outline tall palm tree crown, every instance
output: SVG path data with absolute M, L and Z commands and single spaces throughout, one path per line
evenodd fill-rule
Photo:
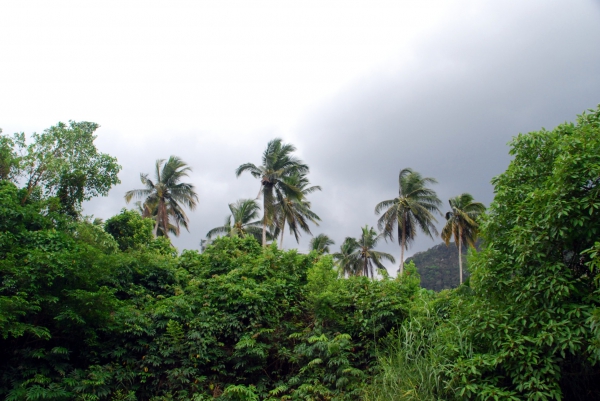
M 300 230 L 312 235 L 308 223 L 311 222 L 317 225 L 321 218 L 311 210 L 311 203 L 306 200 L 306 196 L 313 192 L 322 190 L 320 186 L 309 186 L 309 182 L 306 175 L 295 174 L 283 179 L 287 185 L 283 189 L 283 198 L 274 205 L 275 223 L 275 234 L 281 234 L 279 245 L 283 249 L 283 240 L 286 222 L 289 228 L 290 232 L 295 238 L 299 244 Z M 287 188 L 293 188 L 290 193 Z
M 477 239 L 478 231 L 478 227 L 477 218 L 485 211 L 485 207 L 482 203 L 476 202 L 470 193 L 464 193 L 449 200 L 451 211 L 447 212 L 445 216 L 447 221 L 441 233 L 441 237 L 445 242 L 447 246 L 453 236 L 459 251 L 459 263 L 460 283 L 463 284 L 462 251 L 462 244 L 474 247 Z
M 343 276 L 359 275 L 362 267 L 358 251 L 358 242 L 353 238 L 347 236 L 340 247 L 340 251 L 335 253 L 332 255 L 335 260 L 340 270 L 340 274 Z
M 405 168 L 399 172 L 399 194 L 396 198 L 380 202 L 375 209 L 376 214 L 383 213 L 378 222 L 378 227 L 383 233 L 386 238 L 393 240 L 395 226 L 401 251 L 399 274 L 403 274 L 404 260 L 404 251 L 415 238 L 417 233 L 417 228 L 430 237 L 439 233 L 434 225 L 437 221 L 434 216 L 436 212 L 442 215 L 438 207 L 442 204 L 435 191 L 426 186 L 437 183 L 435 179 L 428 177 L 423 177 L 418 173 L 409 168 Z
M 263 225 L 262 242 L 264 247 L 266 244 L 266 240 L 267 226 L 271 225 L 275 216 L 275 204 L 284 200 L 284 194 L 302 196 L 300 189 L 286 182 L 286 178 L 296 174 L 305 174 L 309 172 L 309 167 L 300 160 L 291 154 L 297 149 L 292 144 L 284 144 L 280 138 L 276 138 L 268 143 L 262 157 L 262 165 L 258 166 L 251 163 L 243 164 L 236 169 L 236 176 L 239 177 L 243 172 L 247 171 L 254 177 L 260 179 L 261 183 L 261 188 L 259 194 L 263 196 L 263 217 L 262 221 Z
M 310 240 L 309 245 L 311 251 L 315 251 L 321 254 L 329 253 L 330 251 L 329 246 L 336 243 L 325 234 L 320 234 Z
M 374 277 L 374 266 L 379 270 L 387 271 L 385 267 L 381 262 L 382 258 L 395 264 L 395 260 L 393 256 L 387 253 L 376 251 L 374 249 L 379 241 L 383 238 L 384 234 L 377 234 L 372 226 L 370 229 L 367 224 L 362 230 L 361 237 L 357 240 L 355 240 L 358 246 L 355 251 L 357 254 L 362 266 L 361 275 Z
M 145 198 L 143 209 L 149 215 L 153 214 L 152 210 L 155 208 L 155 222 L 154 235 L 158 236 L 159 230 L 167 238 L 170 231 L 178 235 L 181 225 L 189 230 L 187 216 L 183 209 L 183 205 L 193 211 L 198 203 L 198 197 L 192 184 L 180 182 L 183 177 L 187 177 L 191 169 L 186 163 L 176 156 L 172 156 L 165 162 L 164 158 L 157 160 L 155 166 L 155 181 L 148 178 L 148 174 L 140 174 L 141 183 L 145 185 L 144 189 L 129 190 L 124 197 L 128 204 L 133 198 Z M 172 219 L 175 230 L 169 230 Z
M 210 239 L 216 236 L 221 235 L 232 237 L 238 236 L 242 237 L 249 235 L 254 236 L 259 242 L 261 239 L 261 223 L 259 219 L 260 206 L 255 199 L 241 199 L 234 203 L 228 205 L 231 213 L 226 219 L 224 225 L 219 227 L 214 228 L 207 233 L 206 237 Z M 268 233 L 269 238 L 272 236 Z

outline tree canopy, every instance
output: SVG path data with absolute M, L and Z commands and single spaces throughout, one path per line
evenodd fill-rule
M 39 134 L 33 132 L 28 145 L 24 134 L 16 134 L 11 137 L 3 135 L 0 139 L 0 173 L 3 179 L 8 179 L 16 182 L 22 179 L 25 183 L 25 190 L 20 201 L 24 204 L 34 191 L 39 190 L 46 196 L 57 196 L 66 212 L 70 214 L 78 214 L 82 201 L 87 201 L 94 197 L 107 195 L 110 188 L 120 182 L 117 175 L 121 168 L 114 157 L 99 152 L 94 144 L 96 137 L 95 132 L 100 126 L 95 123 L 70 121 L 68 125 L 61 122 Z

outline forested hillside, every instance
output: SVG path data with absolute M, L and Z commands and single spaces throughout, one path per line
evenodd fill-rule
M 442 243 L 435 246 L 425 251 L 416 253 L 411 257 L 406 259 L 406 263 L 413 262 L 421 278 L 421 287 L 428 289 L 438 291 L 457 287 L 459 282 L 458 249 L 453 242 L 448 246 Z M 467 249 L 463 249 L 463 260 L 466 266 L 466 259 Z M 467 268 L 465 271 L 465 277 L 469 276 Z
M 406 263 L 413 262 L 421 278 L 421 287 L 439 292 L 444 289 L 456 288 L 459 284 L 459 274 L 458 249 L 453 241 L 452 242 L 448 245 L 441 243 L 425 251 L 415 253 L 412 257 L 407 258 Z M 468 248 L 463 248 L 462 253 L 463 261 L 465 278 L 469 278 L 468 263 L 467 258 Z M 477 249 L 480 247 L 478 243 Z

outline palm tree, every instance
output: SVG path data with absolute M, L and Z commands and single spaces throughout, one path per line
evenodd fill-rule
M 458 247 L 459 261 L 460 283 L 463 284 L 462 253 L 462 244 L 465 243 L 474 248 L 478 233 L 478 227 L 477 218 L 485 211 L 485 207 L 482 203 L 476 202 L 471 194 L 464 193 L 449 200 L 451 211 L 447 212 L 445 216 L 447 221 L 441 233 L 441 237 L 445 242 L 447 246 L 453 236 Z
M 312 235 L 308 222 L 317 224 L 321 219 L 317 214 L 310 210 L 312 204 L 305 200 L 306 195 L 318 190 L 322 190 L 320 186 L 309 186 L 309 181 L 305 175 L 296 174 L 284 178 L 285 183 L 287 184 L 283 191 L 283 198 L 274 205 L 275 221 L 275 235 L 281 233 L 279 246 L 283 249 L 283 239 L 285 231 L 285 226 L 287 222 L 291 235 L 292 233 L 299 244 L 300 230 Z M 288 192 L 286 188 L 293 188 L 292 192 Z
M 301 190 L 288 184 L 285 179 L 295 174 L 306 174 L 309 170 L 308 166 L 291 154 L 297 149 L 292 144 L 284 144 L 280 138 L 276 138 L 268 143 L 262 157 L 262 165 L 258 166 L 251 163 L 243 164 L 236 169 L 236 176 L 239 177 L 244 171 L 249 171 L 252 176 L 261 180 L 261 188 L 258 194 L 263 196 L 263 220 L 262 245 L 265 246 L 267 239 L 267 226 L 272 225 L 275 213 L 275 204 L 282 201 L 285 194 L 301 197 Z
M 436 184 L 436 180 L 428 177 L 424 178 L 418 173 L 409 168 L 405 168 L 399 172 L 399 196 L 379 203 L 375 209 L 375 214 L 383 213 L 378 222 L 378 228 L 382 231 L 386 238 L 393 240 L 394 225 L 397 229 L 398 242 L 401 248 L 401 252 L 399 273 L 403 274 L 404 260 L 404 251 L 415 238 L 418 228 L 433 239 L 433 235 L 439 235 L 434 224 L 438 221 L 434 218 L 434 212 L 441 213 L 439 209 L 441 202 L 434 190 L 427 188 L 427 184 Z
M 228 205 L 231 213 L 226 219 L 224 225 L 219 227 L 214 228 L 207 233 L 206 237 L 210 239 L 221 234 L 225 236 L 232 237 L 238 236 L 243 237 L 247 235 L 254 236 L 259 242 L 261 239 L 261 221 L 257 220 L 259 217 L 260 206 L 255 199 L 242 199 L 234 203 Z M 267 233 L 269 238 L 271 237 L 270 233 Z
M 381 263 L 381 259 L 389 260 L 392 264 L 396 262 L 393 256 L 387 253 L 376 251 L 374 249 L 380 239 L 384 237 L 384 234 L 377 234 L 373 228 L 369 228 L 367 224 L 362 229 L 361 237 L 357 240 L 359 257 L 362 262 L 362 275 L 369 277 L 369 272 L 372 278 L 374 275 L 373 265 L 375 265 L 378 270 L 386 270 L 385 266 Z
M 143 209 L 150 217 L 154 213 L 152 209 L 156 209 L 154 236 L 159 236 L 159 228 L 161 234 L 168 238 L 170 231 L 178 236 L 180 225 L 188 229 L 188 218 L 183 210 L 182 205 L 194 210 L 198 201 L 198 197 L 192 184 L 180 182 L 182 178 L 187 176 L 192 169 L 177 156 L 172 156 L 165 162 L 164 158 L 157 160 L 155 166 L 155 182 L 148 178 L 148 174 L 140 174 L 141 183 L 147 188 L 131 190 L 126 193 L 125 199 L 128 204 L 133 198 L 145 198 Z M 170 230 L 171 220 L 175 230 Z
M 348 275 L 348 276 L 360 274 L 361 265 L 359 255 L 356 251 L 358 247 L 358 243 L 355 238 L 346 237 L 340 248 L 340 252 L 337 252 L 332 255 L 336 261 L 342 276 Z
M 336 243 L 325 234 L 320 234 L 311 239 L 309 243 L 310 249 L 311 251 L 315 251 L 320 254 L 324 254 L 330 252 L 329 246 Z
M 161 225 L 156 225 L 156 223 L 158 220 L 158 203 L 154 199 L 151 204 L 147 202 L 142 203 L 141 201 L 135 202 L 136 211 L 141 214 L 145 218 L 149 218 L 155 221 L 155 232 L 156 232 L 155 236 L 164 236 L 163 230 Z M 179 227 L 175 225 L 170 221 L 168 221 L 168 226 L 167 228 L 168 232 L 176 236 L 178 236 L 180 232 Z M 172 215 L 170 210 L 168 207 L 167 215 Z

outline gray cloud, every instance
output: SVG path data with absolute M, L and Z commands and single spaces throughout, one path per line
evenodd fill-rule
M 477 200 L 489 204 L 493 198 L 492 177 L 502 172 L 510 161 L 507 142 L 518 133 L 553 127 L 600 102 L 600 31 L 598 2 L 565 3 L 540 1 L 523 3 L 514 1 L 482 6 L 471 2 L 461 8 L 433 33 L 413 44 L 411 56 L 402 62 L 392 61 L 351 84 L 332 97 L 314 106 L 286 138 L 296 145 L 302 158 L 311 166 L 311 182 L 323 186 L 323 192 L 310 195 L 314 209 L 323 219 L 321 226 L 314 228 L 313 234 L 326 233 L 335 239 L 337 248 L 345 236 L 358 236 L 361 225 L 376 225 L 375 203 L 397 196 L 397 174 L 401 168 L 410 167 L 439 181 L 435 188 L 446 206 L 448 198 L 464 192 L 471 192 Z M 245 162 L 258 163 L 267 141 L 282 134 L 270 129 L 247 133 L 242 141 L 214 140 L 227 137 L 227 133 L 191 131 L 185 132 L 165 132 L 160 141 L 140 141 L 135 145 L 106 128 L 98 140 L 100 149 L 117 156 L 123 165 L 122 184 L 113 190 L 108 198 L 94 200 L 86 206 L 86 211 L 107 219 L 125 205 L 123 195 L 129 189 L 140 187 L 139 172 L 152 172 L 154 161 L 172 154 L 180 156 L 195 169 L 189 180 L 197 186 L 200 197 L 199 210 L 190 213 L 191 233 L 183 233 L 174 243 L 181 248 L 195 248 L 208 230 L 222 223 L 228 212 L 227 204 L 238 199 L 256 196 L 259 185 L 250 175 L 235 179 L 234 168 Z M 428 248 L 441 240 L 432 241 L 421 236 L 407 254 Z M 398 256 L 398 245 L 388 244 L 381 248 Z M 298 249 L 306 249 L 309 237 L 305 235 Z M 295 245 L 289 237 L 285 241 L 288 246 Z
M 374 205 L 380 201 L 397 195 L 397 174 L 403 167 L 411 167 L 424 175 L 437 178 L 440 184 L 435 187 L 446 208 L 448 198 L 469 191 L 480 201 L 489 204 L 493 198 L 492 177 L 502 172 L 510 161 L 507 142 L 518 133 L 537 130 L 544 126 L 551 128 L 600 103 L 600 53 L 593 50 L 600 48 L 599 8 L 594 3 L 560 4 L 537 3 L 526 6 L 516 3 L 485 7 L 473 17 L 459 15 L 434 34 L 416 45 L 412 62 L 365 77 L 312 112 L 299 129 L 298 142 L 313 169 L 313 180 L 324 187 L 322 210 L 327 219 L 320 228 L 334 237 L 338 244 L 346 235 L 357 236 L 361 225 L 375 225 Z M 420 238 L 409 253 L 425 249 L 439 241 Z M 398 246 L 389 244 L 386 250 L 399 254 Z

